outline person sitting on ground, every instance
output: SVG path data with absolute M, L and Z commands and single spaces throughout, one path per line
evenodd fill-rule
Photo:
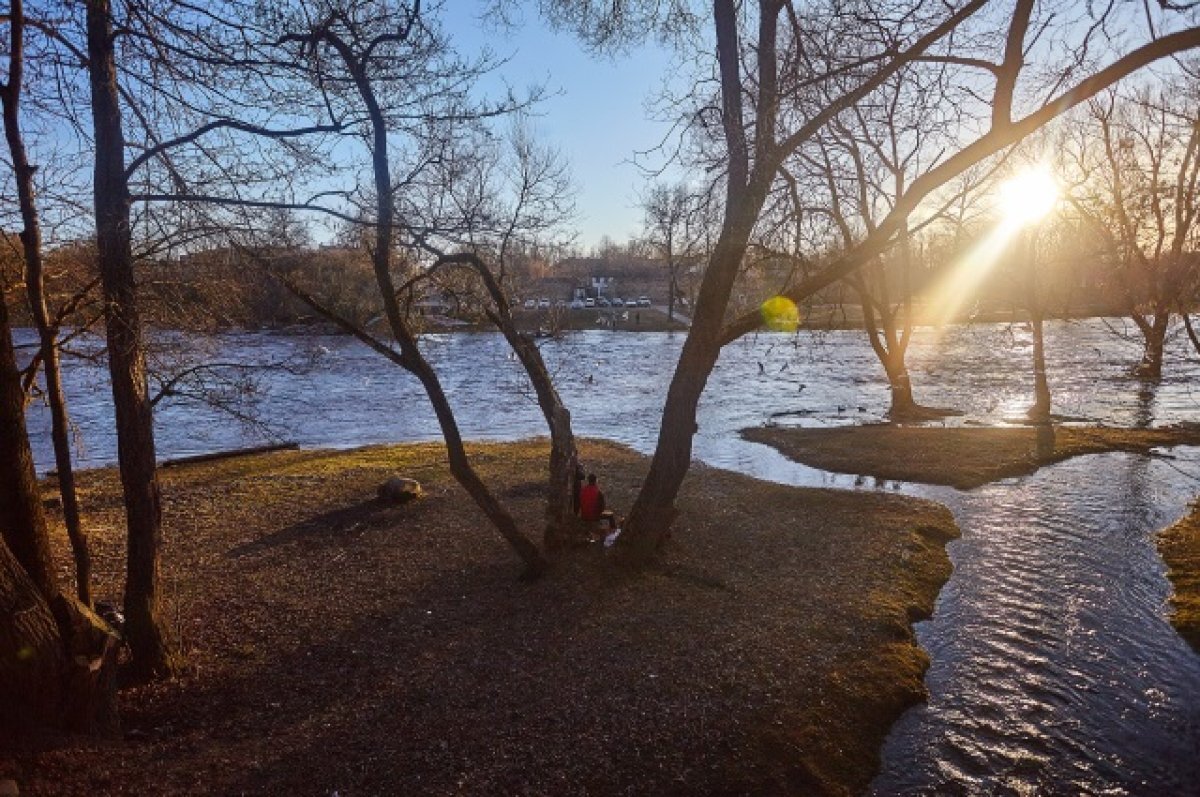
M 610 530 L 616 529 L 616 519 L 613 512 L 605 508 L 605 496 L 598 486 L 596 474 L 592 473 L 587 476 L 587 483 L 580 491 L 580 515 L 583 520 L 589 522 L 607 521 Z

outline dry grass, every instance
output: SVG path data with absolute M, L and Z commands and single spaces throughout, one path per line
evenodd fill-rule
M 948 511 L 934 504 L 890 495 L 793 489 L 701 467 L 689 476 L 665 567 L 637 576 L 616 569 L 597 544 L 573 551 L 540 583 L 521 584 L 515 560 L 450 478 L 439 446 L 408 445 L 357 450 L 285 452 L 163 471 L 166 514 L 164 573 L 174 634 L 188 658 L 188 671 L 177 680 L 123 692 L 124 723 L 132 738 L 107 744 L 80 740 L 0 758 L 0 777 L 15 777 L 27 794 L 182 794 L 713 793 L 844 794 L 862 791 L 876 768 L 879 745 L 893 719 L 921 695 L 925 657 L 912 639 L 910 622 L 928 613 L 950 570 L 943 543 L 957 532 Z M 538 528 L 546 446 L 537 442 L 474 447 L 474 459 L 528 529 Z M 84 474 L 85 505 L 96 548 L 98 595 L 119 596 L 122 548 L 116 482 L 111 471 Z M 585 464 L 596 471 L 618 510 L 627 507 L 647 467 L 646 459 L 613 443 L 584 443 Z M 394 472 L 421 479 L 430 496 L 405 507 L 380 506 L 373 498 L 377 483 Z
M 1171 598 L 1172 622 L 1181 635 L 1200 653 L 1200 504 L 1194 504 L 1189 514 L 1172 526 L 1163 531 L 1158 538 L 1158 547 L 1168 567 L 1168 576 L 1175 588 Z
M 1200 443 L 1200 431 L 1193 428 L 1127 429 L 1104 427 L 915 427 L 879 424 L 847 427 L 803 429 L 757 428 L 742 430 L 745 438 L 770 445 L 796 461 L 825 470 L 913 482 L 947 485 L 968 490 L 996 480 L 1032 473 L 1042 466 L 1084 454 L 1118 450 L 1146 453 L 1155 447 Z

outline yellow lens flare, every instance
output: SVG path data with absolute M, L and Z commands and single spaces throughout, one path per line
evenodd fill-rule
M 760 312 L 764 325 L 772 331 L 793 332 L 800 326 L 800 311 L 796 304 L 786 297 L 777 295 L 765 300 L 760 307 Z

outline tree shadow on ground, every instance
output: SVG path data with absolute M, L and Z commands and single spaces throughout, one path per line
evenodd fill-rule
M 424 499 L 401 505 L 376 498 L 372 498 L 322 513 L 228 550 L 226 556 L 230 558 L 241 558 L 295 543 L 310 545 L 335 545 L 357 536 L 366 531 L 402 523 L 407 519 L 418 520 L 427 501 L 437 499 Z

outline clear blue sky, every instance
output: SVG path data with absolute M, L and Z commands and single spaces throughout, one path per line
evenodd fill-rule
M 671 64 L 671 55 L 658 46 L 641 47 L 614 59 L 588 53 L 571 34 L 548 31 L 533 8 L 526 9 L 516 29 L 502 29 L 482 24 L 478 18 L 484 3 L 450 0 L 442 14 L 443 26 L 462 55 L 471 56 L 486 46 L 498 57 L 510 59 L 499 74 L 517 90 L 539 82 L 555 93 L 543 102 L 532 124 L 542 140 L 559 148 L 570 164 L 576 190 L 578 245 L 586 251 L 606 234 L 619 242 L 640 231 L 642 214 L 636 203 L 647 177 L 631 163 L 636 153 L 654 148 L 670 128 L 650 118 L 646 105 L 654 98 Z M 662 161 L 652 156 L 652 165 Z

